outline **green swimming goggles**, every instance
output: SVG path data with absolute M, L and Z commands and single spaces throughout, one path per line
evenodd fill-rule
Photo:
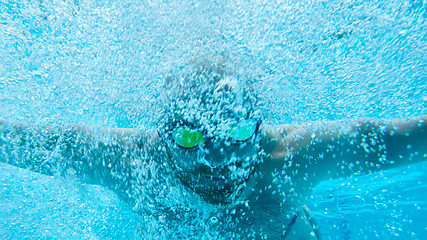
M 183 148 L 194 148 L 200 144 L 204 143 L 206 137 L 203 133 L 190 127 L 177 127 L 172 130 L 171 134 L 173 139 L 177 145 Z M 242 142 L 246 141 L 254 135 L 258 127 L 258 121 L 251 119 L 245 119 L 233 125 L 227 132 L 228 136 L 235 141 Z

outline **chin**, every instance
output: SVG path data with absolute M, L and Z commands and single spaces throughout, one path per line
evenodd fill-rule
M 201 186 L 191 188 L 191 189 L 204 200 L 209 203 L 217 205 L 226 205 L 231 203 L 234 202 L 238 194 L 235 194 L 238 188 L 234 189 L 218 189 L 214 187 Z
M 200 176 L 195 179 L 192 179 L 188 181 L 181 179 L 181 181 L 185 181 L 184 185 L 185 185 L 198 195 L 204 200 L 212 204 L 223 205 L 229 204 L 235 201 L 239 196 L 241 187 L 244 181 L 233 181 L 223 178 L 214 177 L 210 176 Z

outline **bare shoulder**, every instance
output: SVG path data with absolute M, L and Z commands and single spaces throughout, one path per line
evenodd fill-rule
M 142 131 L 138 129 L 134 128 L 114 128 L 102 127 L 86 125 L 69 125 L 70 128 L 74 129 L 81 134 L 86 137 L 95 140 L 105 141 L 117 144 L 125 148 L 133 149 L 137 148 L 146 149 L 144 150 L 150 149 L 153 145 L 159 141 L 159 136 L 156 130 L 150 130 Z
M 159 138 L 159 134 L 158 136 L 157 131 L 151 130 L 145 131 L 141 131 L 137 129 L 133 128 L 111 128 L 111 132 L 112 132 L 117 136 L 124 138 L 143 137 L 151 142 L 157 141 Z
M 111 131 L 113 133 L 125 144 L 131 145 L 135 143 L 136 143 L 141 147 L 147 149 L 153 147 L 153 145 L 159 142 L 160 138 L 156 130 L 141 131 L 137 129 L 131 128 L 112 128 Z
M 292 124 L 270 125 L 263 125 L 261 133 L 261 146 L 265 153 L 273 159 L 284 159 L 288 155 L 293 153 L 302 147 L 308 145 L 311 141 L 307 137 L 312 135 L 310 128 L 310 124 L 307 123 L 303 124 Z

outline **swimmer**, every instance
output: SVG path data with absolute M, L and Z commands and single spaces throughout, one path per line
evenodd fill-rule
M 223 214 L 215 219 L 223 236 L 233 239 L 321 239 L 317 224 L 311 212 L 304 204 L 318 184 L 331 179 L 345 178 L 389 169 L 427 160 L 427 115 L 407 120 L 400 119 L 384 120 L 367 118 L 351 121 L 316 122 L 299 124 L 268 125 L 264 123 L 257 99 L 243 75 L 236 74 L 234 68 L 220 58 L 210 61 L 199 62 L 190 69 L 192 73 L 167 77 L 166 89 L 168 97 L 157 124 L 157 131 L 144 132 L 134 129 L 109 129 L 86 126 L 29 126 L 0 121 L 0 161 L 48 175 L 67 175 L 70 171 L 88 183 L 100 184 L 112 190 L 124 199 L 136 204 L 139 190 L 138 185 L 141 174 L 138 170 L 154 163 L 167 169 L 164 173 L 177 180 L 190 196 L 195 196 L 207 204 L 214 205 L 223 210 Z

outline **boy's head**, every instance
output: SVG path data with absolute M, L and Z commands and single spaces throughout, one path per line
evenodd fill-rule
M 166 106 L 159 121 L 159 131 L 161 135 L 167 138 L 169 156 L 175 171 L 182 182 L 210 202 L 221 203 L 231 201 L 238 193 L 242 185 L 249 177 L 258 162 L 259 138 L 257 133 L 261 119 L 256 109 L 257 101 L 245 76 L 231 62 L 223 56 L 216 56 L 202 61 L 196 61 L 187 69 L 183 70 L 184 74 L 177 74 L 169 76 L 166 83 L 167 101 Z

